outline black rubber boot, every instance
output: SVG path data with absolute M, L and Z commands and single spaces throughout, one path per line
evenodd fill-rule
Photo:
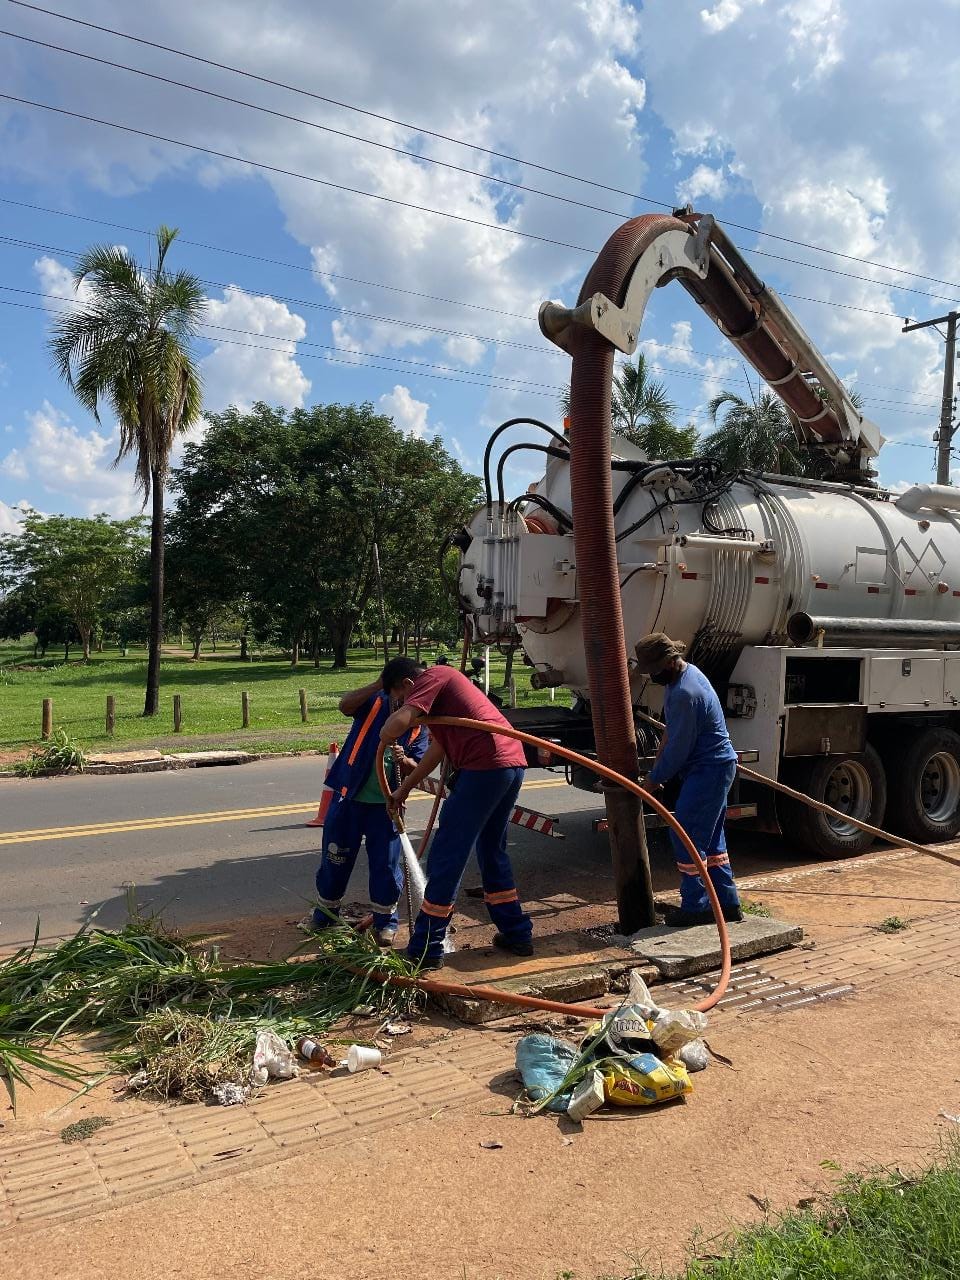
M 499 932 L 493 936 L 493 943 L 494 947 L 517 956 L 526 957 L 533 956 L 535 950 L 531 940 L 514 940 Z

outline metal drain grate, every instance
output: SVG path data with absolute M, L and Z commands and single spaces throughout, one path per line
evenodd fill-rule
M 784 979 L 753 966 L 734 966 L 729 986 L 718 1007 L 739 1012 L 760 1009 L 788 1010 L 847 995 L 853 992 L 854 985 L 833 980 L 804 984 Z M 712 990 L 720 975 L 716 971 L 667 985 L 666 990 L 676 994 L 679 1006 L 683 1007 Z

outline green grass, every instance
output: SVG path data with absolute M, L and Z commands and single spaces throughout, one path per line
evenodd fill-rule
M 876 927 L 879 932 L 890 934 L 899 932 L 909 928 L 909 921 L 899 916 L 889 916 L 882 921 Z
M 204 652 L 198 663 L 178 654 L 164 654 L 161 681 L 161 710 L 149 720 L 141 716 L 147 667 L 144 647 L 130 648 L 125 658 L 117 648 L 93 654 L 89 663 L 62 661 L 62 650 L 35 664 L 30 643 L 18 643 L 0 642 L 0 750 L 21 751 L 39 742 L 43 698 L 53 698 L 53 722 L 85 749 L 147 745 L 161 739 L 167 749 L 190 749 L 190 738 L 228 735 L 238 745 L 260 750 L 308 749 L 343 736 L 345 724 L 336 707 L 343 692 L 374 680 L 382 666 L 371 650 L 352 650 L 348 670 L 333 672 L 327 659 L 317 671 L 309 660 L 294 668 L 282 654 L 267 654 L 251 662 L 240 662 L 235 651 Z M 548 695 L 530 690 L 528 669 L 516 662 L 519 705 L 541 703 Z M 116 727 L 112 739 L 105 734 L 106 695 L 116 698 Z M 183 730 L 179 738 L 173 735 L 173 694 L 182 698 Z M 492 685 L 495 689 L 503 674 L 504 658 L 491 654 Z M 250 692 L 250 727 L 242 729 L 241 691 Z M 298 689 L 308 690 L 309 725 L 301 722 Z M 436 655 L 432 648 L 424 651 L 424 659 L 431 662 Z
M 953 1145 L 931 1168 L 910 1177 L 899 1170 L 845 1178 L 836 1192 L 817 1207 L 803 1208 L 719 1242 L 696 1242 L 694 1256 L 683 1271 L 671 1274 L 671 1280 L 874 1280 L 954 1280 L 960 1267 L 960 1147 Z M 630 1280 L 666 1280 L 667 1273 L 639 1269 Z

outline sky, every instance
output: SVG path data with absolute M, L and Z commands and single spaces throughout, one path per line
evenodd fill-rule
M 95 421 L 56 375 L 46 347 L 51 316 L 77 298 L 71 264 L 92 243 L 121 245 L 145 259 L 152 229 L 165 222 L 181 231 L 168 262 L 200 277 L 209 301 L 197 348 L 207 413 L 261 401 L 290 408 L 328 402 L 369 402 L 414 436 L 438 436 L 466 468 L 477 469 L 488 433 L 504 418 L 525 414 L 557 424 L 570 360 L 541 337 L 535 316 L 544 298 L 573 303 L 598 248 L 625 218 L 688 202 L 721 221 L 763 279 L 775 287 L 889 440 L 879 459 L 881 483 L 896 487 L 933 478 L 944 343 L 936 329 L 902 335 L 903 321 L 943 315 L 960 297 L 960 167 L 955 162 L 960 114 L 960 0 L 647 0 L 487 0 L 379 0 L 373 7 L 294 0 L 171 0 L 153 7 L 108 0 L 48 0 L 52 10 L 0 0 L 0 532 L 13 531 L 23 510 L 128 516 L 141 509 L 128 464 L 114 468 L 118 433 L 108 408 Z M 709 430 L 708 401 L 722 389 L 748 396 L 747 372 L 728 343 L 679 286 L 658 290 L 644 321 L 642 346 L 685 423 Z M 535 455 L 519 454 L 509 478 L 515 492 L 537 477 Z

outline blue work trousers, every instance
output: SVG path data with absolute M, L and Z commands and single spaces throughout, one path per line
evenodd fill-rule
M 452 792 L 443 805 L 439 825 L 429 851 L 425 897 L 408 945 L 408 957 L 414 961 L 442 956 L 446 930 L 471 851 L 475 846 L 487 910 L 498 930 L 513 941 L 526 942 L 533 936 L 530 917 L 522 910 L 507 849 L 507 830 L 523 779 L 523 767 L 490 770 L 461 769 Z
M 724 824 L 728 794 L 736 773 L 736 763 L 732 761 L 695 767 L 684 777 L 674 813 L 707 864 L 708 872 L 722 907 L 738 906 L 739 896 L 730 865 L 724 833 Z M 671 839 L 681 877 L 681 909 L 691 912 L 710 911 L 710 904 L 705 887 L 694 863 L 690 862 L 690 855 L 671 830 Z
M 329 913 L 337 915 L 361 847 L 365 841 L 369 870 L 369 894 L 375 928 L 397 928 L 398 920 L 397 909 L 402 885 L 400 841 L 384 804 L 367 804 L 335 797 L 332 801 L 324 826 L 321 862 L 315 879 L 320 905 Z M 314 925 L 321 928 L 330 923 L 330 916 L 319 910 L 314 916 Z

